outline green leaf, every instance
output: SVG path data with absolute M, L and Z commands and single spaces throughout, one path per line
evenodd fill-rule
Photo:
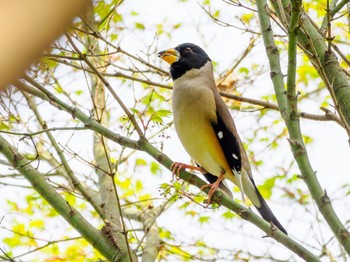
M 201 216 L 198 220 L 200 224 L 202 224 L 209 223 L 210 217 L 208 216 Z
M 303 135 L 304 142 L 305 144 L 309 144 L 313 142 L 314 141 L 312 137 L 305 135 Z
M 112 42 L 116 41 L 119 37 L 119 35 L 117 34 L 112 33 L 108 36 L 110 37 L 110 41 Z
M 199 194 L 195 196 L 194 199 L 195 202 L 201 203 L 208 198 L 206 197 L 208 196 L 206 196 L 202 194 Z
M 137 22 L 135 24 L 135 28 L 141 30 L 145 30 L 145 28 L 144 24 Z
M 259 190 L 264 197 L 265 198 L 269 199 L 270 198 L 272 194 L 272 190 L 275 184 L 275 182 L 278 177 L 276 176 L 265 180 L 264 184 L 259 186 L 258 185 Z
M 41 60 L 42 63 L 47 65 L 49 68 L 53 69 L 58 66 L 58 62 L 46 57 L 43 57 Z
M 155 162 L 151 162 L 151 164 L 150 169 L 151 173 L 156 174 L 159 172 L 160 172 L 161 169 L 159 164 Z
M 64 91 L 62 87 L 58 85 L 56 85 L 55 91 L 58 93 L 64 93 Z
M 8 237 L 3 239 L 3 242 L 9 246 L 10 247 L 17 247 L 21 245 L 21 240 L 18 236 L 16 237 Z
M 143 184 L 141 180 L 136 180 L 135 186 L 135 190 L 136 192 L 140 192 L 143 188 Z
M 5 122 L 1 121 L 0 124 L 0 130 L 7 130 L 5 131 L 11 130 L 9 128 L 9 124 L 8 126 Z
M 231 220 L 235 217 L 235 213 L 229 210 L 228 210 L 222 214 L 222 217 L 226 220 Z
M 64 196 L 65 200 L 71 205 L 75 205 L 76 204 L 76 200 L 77 200 L 75 196 L 69 193 L 65 193 Z
M 171 115 L 171 111 L 167 110 L 159 110 L 153 114 L 151 118 L 152 122 L 158 123 L 161 124 L 163 123 L 163 117 L 169 117 L 167 116 Z
M 175 181 L 173 184 L 174 188 L 177 190 L 181 190 L 182 185 L 179 181 Z
M 13 231 L 19 234 L 25 234 L 27 230 L 26 231 L 25 226 L 23 223 L 19 223 L 13 226 Z
M 188 211 L 184 214 L 189 215 L 193 217 L 199 214 L 197 213 L 199 212 L 193 211 L 195 210 L 192 210 Z
M 220 14 L 220 10 L 216 10 L 213 14 L 212 12 L 212 16 L 215 18 L 219 18 Z
M 133 113 L 138 115 L 139 113 L 140 115 L 140 111 L 136 108 L 130 108 L 130 111 L 133 112 Z
M 159 233 L 160 238 L 164 239 L 168 239 L 172 240 L 173 238 L 171 232 L 161 227 L 159 229 L 160 232 Z
M 249 73 L 249 69 L 245 67 L 241 67 L 240 69 L 239 67 L 239 72 L 244 74 L 248 74 Z
M 241 20 L 245 23 L 249 23 L 255 15 L 252 13 L 247 13 L 245 14 L 244 14 L 241 16 Z
M 45 228 L 43 220 L 39 219 L 33 219 L 35 220 L 31 220 L 29 224 L 30 227 L 33 227 L 43 229 Z
M 180 23 L 173 25 L 173 29 L 178 29 L 183 25 Z
M 140 166 L 146 166 L 147 165 L 147 161 L 141 158 L 137 158 L 135 162 L 135 165 Z
M 131 183 L 130 179 L 127 179 L 122 182 L 120 182 L 118 183 L 121 188 L 124 189 L 129 189 L 131 184 Z

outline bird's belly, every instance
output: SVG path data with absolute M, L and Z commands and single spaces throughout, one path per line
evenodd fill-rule
M 223 161 L 225 158 L 218 141 L 217 140 L 209 120 L 203 120 L 200 115 L 189 111 L 187 115 L 179 116 L 178 120 L 175 119 L 175 127 L 180 140 L 186 150 L 193 160 L 210 173 L 216 176 L 218 176 L 229 169 L 226 163 Z
M 226 159 L 214 131 L 211 123 L 216 120 L 216 106 L 213 93 L 210 89 L 203 84 L 199 84 L 194 80 L 188 80 L 180 84 L 174 85 L 173 102 L 174 124 L 179 138 L 184 147 L 193 160 L 210 173 L 216 176 L 220 176 L 224 172 L 230 172 Z

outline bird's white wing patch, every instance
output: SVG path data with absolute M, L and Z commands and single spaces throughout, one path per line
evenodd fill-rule
M 221 139 L 224 137 L 222 130 L 221 132 L 220 130 L 217 134 L 218 138 Z

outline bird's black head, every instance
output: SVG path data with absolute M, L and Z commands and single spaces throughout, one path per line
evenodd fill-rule
M 204 50 L 198 46 L 194 44 L 190 43 L 184 43 L 179 45 L 173 49 L 169 49 L 159 52 L 158 55 L 160 57 L 171 65 L 170 69 L 170 73 L 173 80 L 175 80 L 180 77 L 188 71 L 192 69 L 198 69 L 205 65 L 208 61 L 212 61 L 211 60 Z

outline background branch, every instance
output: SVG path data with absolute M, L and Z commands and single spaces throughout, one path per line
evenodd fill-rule
M 320 211 L 338 239 L 339 241 L 350 255 L 349 237 L 347 231 L 335 212 L 333 208 L 330 200 L 321 187 L 313 170 L 309 161 L 305 147 L 302 139 L 298 120 L 295 116 L 295 111 L 296 96 L 293 75 L 289 76 L 290 77 L 289 81 L 290 89 L 286 92 L 284 88 L 283 78 L 279 63 L 278 50 L 274 43 L 274 40 L 268 15 L 265 9 L 266 2 L 262 1 L 257 2 L 260 21 L 264 40 L 266 48 L 266 52 L 269 59 L 271 70 L 271 76 L 274 86 L 277 99 L 282 116 L 284 119 L 290 135 L 290 142 L 294 157 L 297 162 L 305 182 L 307 185 L 314 200 L 315 200 Z M 299 26 L 298 21 L 295 17 L 299 17 L 298 10 L 298 6 L 291 12 L 295 12 L 293 15 L 293 20 L 290 21 L 292 28 L 289 29 L 292 35 L 292 45 L 295 40 L 294 29 Z M 295 63 L 292 58 L 292 65 L 290 69 L 292 74 L 295 70 Z M 291 55 L 295 56 L 295 50 L 291 50 Z M 296 43 L 294 42 L 292 49 L 295 47 Z M 294 115 L 287 115 L 287 111 L 290 114 L 294 114 Z
M 74 228 L 88 241 L 106 257 L 111 260 L 117 259 L 117 260 L 124 256 L 126 250 L 124 248 L 124 255 L 122 247 L 117 247 L 106 239 L 101 232 L 96 229 L 78 212 L 47 183 L 43 175 L 30 165 L 28 161 L 0 135 L 0 151 L 13 166 L 15 168 L 30 182 L 34 190 L 36 190 L 50 205 L 57 212 Z

